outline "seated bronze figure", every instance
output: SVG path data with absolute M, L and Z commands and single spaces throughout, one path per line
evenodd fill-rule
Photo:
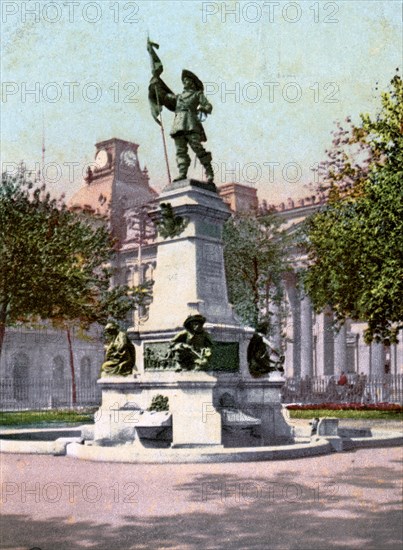
M 125 331 L 121 330 L 118 324 L 114 322 L 111 322 L 106 325 L 104 330 L 106 342 L 105 349 L 105 361 L 102 365 L 101 370 L 101 377 L 114 375 L 125 376 L 132 374 L 135 369 L 136 371 L 135 360 L 135 349 L 132 343 L 129 339 Z

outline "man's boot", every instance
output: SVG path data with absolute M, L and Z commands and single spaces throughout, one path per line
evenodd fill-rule
M 209 183 L 214 183 L 214 172 L 211 164 L 212 158 L 212 157 L 211 153 L 207 153 L 204 155 L 199 159 L 205 170 L 206 175 L 208 184 Z
M 176 148 L 176 161 L 179 173 L 179 175 L 172 181 L 175 182 L 181 180 L 186 179 L 189 166 L 190 166 L 191 162 L 190 156 L 188 155 L 186 142 L 183 144 L 181 140 L 175 140 Z
M 178 164 L 179 175 L 177 177 L 173 179 L 173 182 L 179 181 L 185 179 L 186 179 L 187 175 L 188 167 L 189 166 L 184 163 L 179 163 L 181 164 Z

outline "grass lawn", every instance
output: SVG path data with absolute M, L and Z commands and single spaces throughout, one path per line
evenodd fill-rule
M 96 408 L 91 409 L 75 410 L 56 410 L 36 411 L 0 412 L 0 426 L 37 426 L 53 424 L 80 423 L 92 423 L 94 414 Z M 311 410 L 288 410 L 291 419 L 311 419 L 314 417 L 331 417 L 356 419 L 360 420 L 365 419 L 379 419 L 386 420 L 403 421 L 403 412 L 368 410 L 363 411 L 351 410 L 341 410 L 313 409 Z
M 370 410 L 365 410 L 361 411 L 357 410 L 340 410 L 318 409 L 306 409 L 304 410 L 288 410 L 290 418 L 299 419 L 311 419 L 314 417 L 326 417 L 345 418 L 361 420 L 366 419 L 376 419 L 402 421 L 403 419 L 403 413 L 394 411 Z
M 72 410 L 21 411 L 15 412 L 0 412 L 0 426 L 20 426 L 35 425 L 40 426 L 43 424 L 56 423 L 87 423 L 93 421 L 93 415 L 96 409 L 86 409 L 78 411 Z

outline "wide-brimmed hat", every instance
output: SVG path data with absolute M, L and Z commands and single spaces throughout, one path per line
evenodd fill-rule
M 198 91 L 202 91 L 204 90 L 204 86 L 201 80 L 192 72 L 188 70 L 184 69 L 181 76 L 182 81 L 182 83 L 185 77 L 186 77 L 190 79 L 194 82 L 195 86 Z
M 184 327 L 187 329 L 192 322 L 199 322 L 203 324 L 206 322 L 206 318 L 203 316 L 199 314 L 194 314 L 196 315 L 192 315 L 188 316 L 184 322 Z
M 119 324 L 118 323 L 114 321 L 111 321 L 107 323 L 104 329 L 105 332 L 119 332 L 120 328 Z

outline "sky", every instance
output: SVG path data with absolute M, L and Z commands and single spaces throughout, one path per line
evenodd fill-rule
M 96 142 L 115 137 L 138 143 L 140 164 L 148 167 L 151 185 L 159 191 L 168 183 L 160 129 L 151 117 L 147 97 L 150 63 L 146 47 L 147 35 L 161 46 L 158 52 L 164 65 L 163 79 L 175 93 L 182 91 L 181 70 L 190 69 L 204 82 L 206 95 L 214 109 L 204 125 L 208 139 L 206 148 L 212 152 L 217 185 L 233 181 L 257 187 L 259 199 L 276 203 L 311 195 L 306 185 L 315 179 L 312 169 L 325 158 L 335 120 L 343 121 L 349 115 L 356 124 L 362 111 L 374 114 L 380 109 L 380 92 L 386 90 L 398 66 L 402 72 L 402 5 L 400 0 L 298 1 L 220 2 L 152 0 L 122 1 L 97 0 L 17 1 L 2 0 L 1 5 L 2 56 L 1 67 L 2 95 L 1 133 L 1 168 L 12 171 L 22 159 L 30 170 L 40 166 L 43 135 L 45 139 L 45 173 L 49 188 L 56 195 L 64 193 L 68 199 L 82 184 L 82 174 L 94 157 Z M 164 110 L 163 114 L 171 173 L 176 175 L 174 142 L 168 135 L 174 114 Z M 192 164 L 189 176 L 201 177 L 201 166 Z

